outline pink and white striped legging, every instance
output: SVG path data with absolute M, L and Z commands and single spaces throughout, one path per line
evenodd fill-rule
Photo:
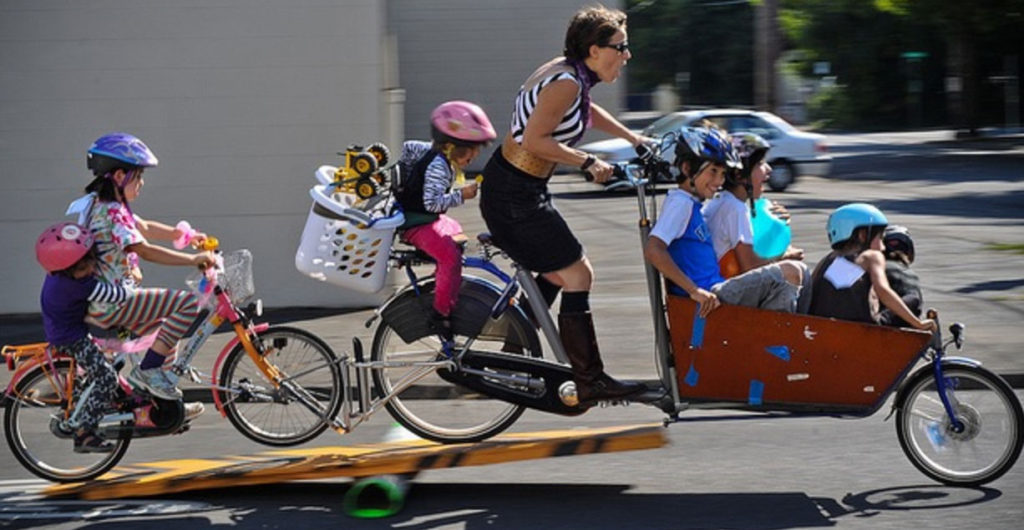
M 139 289 L 124 303 L 102 311 L 90 310 L 89 317 L 101 327 L 106 328 L 117 326 L 128 328 L 136 334 L 143 337 L 159 327 L 159 331 L 155 340 L 163 344 L 173 352 L 177 343 L 184 335 L 195 320 L 199 312 L 198 302 L 194 294 L 186 291 L 165 289 Z

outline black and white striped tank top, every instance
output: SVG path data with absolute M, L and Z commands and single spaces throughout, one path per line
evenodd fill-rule
M 580 86 L 580 81 L 573 72 L 559 72 L 545 78 L 530 89 L 521 88 L 516 98 L 510 126 L 512 138 L 521 145 L 526 124 L 535 108 L 540 91 L 550 83 L 568 78 Z M 579 137 L 586 127 L 581 118 L 581 92 L 578 90 L 576 98 L 564 114 L 559 124 L 552 133 L 552 137 L 559 142 L 567 143 L 574 139 Z

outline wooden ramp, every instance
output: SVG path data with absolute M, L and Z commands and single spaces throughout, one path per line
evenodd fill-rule
M 82 483 L 56 485 L 44 490 L 43 495 L 89 499 L 106 499 L 152 496 L 198 490 L 339 477 L 363 477 L 391 474 L 407 474 L 424 470 L 490 464 L 565 456 L 649 449 L 666 446 L 665 428 L 659 424 L 593 429 L 565 430 L 500 435 L 481 443 L 444 445 L 422 440 L 394 442 L 364 445 L 276 450 L 253 455 L 203 459 L 180 459 L 120 466 L 96 480 Z

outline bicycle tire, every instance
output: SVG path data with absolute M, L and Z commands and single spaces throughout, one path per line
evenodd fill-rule
M 515 423 L 524 411 L 525 407 L 486 397 L 445 380 L 437 374 L 437 369 L 429 369 L 427 375 L 386 402 L 385 407 L 394 419 L 407 430 L 425 439 L 443 443 L 466 443 L 482 441 L 502 432 Z M 454 326 L 456 348 L 468 339 L 473 339 L 472 349 L 478 351 L 508 350 L 509 344 L 519 351 L 511 353 L 542 357 L 541 345 L 535 329 L 526 316 L 517 307 L 510 307 L 496 319 L 487 319 L 478 333 L 470 336 L 460 333 L 460 322 L 479 320 L 477 314 L 482 308 L 486 311 L 490 297 L 473 299 L 481 291 L 462 288 L 459 301 L 451 316 Z M 442 355 L 440 338 L 425 325 L 422 318 L 399 321 L 393 326 L 384 318 L 376 329 L 370 359 L 376 362 L 399 361 L 432 361 Z M 390 396 L 403 377 L 412 374 L 415 367 L 374 369 L 372 374 L 378 398 Z M 421 296 L 408 295 L 394 303 L 409 305 L 410 314 L 426 316 L 433 297 L 431 285 L 421 286 Z
M 294 391 L 281 386 L 276 388 L 252 362 L 242 344 L 237 344 L 227 355 L 219 377 L 220 386 L 229 390 L 219 390 L 224 413 L 235 428 L 246 437 L 261 444 L 272 446 L 293 446 L 309 441 L 323 432 L 329 426 L 326 420 L 336 416 L 343 396 L 343 379 L 337 355 L 323 340 L 308 331 L 286 326 L 274 326 L 257 334 L 255 341 L 260 341 L 272 365 L 283 374 L 300 374 L 292 380 L 297 386 L 297 391 L 306 392 L 322 407 L 318 414 L 303 404 Z
M 1011 387 L 1001 378 L 983 367 L 971 364 L 943 361 L 943 373 L 947 386 L 947 395 L 958 418 L 966 427 L 961 433 L 956 432 L 941 403 L 931 365 L 917 372 L 902 389 L 897 399 L 897 434 L 901 447 L 914 466 L 927 476 L 944 484 L 956 486 L 978 486 L 998 479 L 1016 463 L 1024 444 L 1024 412 Z
M 111 453 L 74 453 L 70 431 L 59 431 L 64 434 L 60 437 L 53 431 L 59 427 L 54 417 L 62 417 L 64 412 L 63 390 L 58 391 L 54 381 L 65 381 L 71 371 L 72 362 L 64 358 L 53 363 L 56 376 L 47 368 L 39 366 L 29 371 L 15 383 L 15 394 L 6 401 L 4 417 L 5 438 L 12 453 L 23 467 L 38 477 L 55 482 L 79 482 L 93 479 L 102 475 L 117 465 L 128 449 L 131 439 L 130 429 L 125 429 L 116 440 L 109 440 L 115 445 Z

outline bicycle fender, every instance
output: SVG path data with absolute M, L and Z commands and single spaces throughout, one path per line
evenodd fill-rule
M 403 341 L 411 342 L 419 338 L 436 333 L 431 324 L 431 314 L 433 301 L 434 281 L 430 278 L 419 285 L 419 295 L 410 285 L 404 288 L 382 306 L 379 312 L 383 321 L 399 334 Z M 477 336 L 491 317 L 492 310 L 499 301 L 502 290 L 495 284 L 482 278 L 471 276 L 463 276 L 457 303 L 452 312 L 452 330 L 458 335 Z
M 216 360 L 211 375 L 211 384 L 215 386 L 211 390 L 213 397 L 213 401 L 217 410 L 222 417 L 226 417 L 220 397 L 219 393 L 216 389 L 217 382 L 219 379 L 219 373 L 223 362 L 227 355 L 240 341 L 239 337 L 235 336 L 223 347 Z M 254 330 L 256 334 L 264 332 L 271 327 L 269 323 L 262 323 L 254 325 Z
M 895 399 L 893 401 L 891 412 L 902 407 L 905 400 L 905 389 L 908 382 L 917 380 L 918 378 L 923 377 L 922 372 L 926 372 L 933 378 L 935 368 L 933 363 L 929 362 L 901 381 L 900 386 L 897 390 Z M 975 359 L 964 357 L 951 356 L 942 358 L 941 365 L 943 369 L 948 366 L 967 366 L 975 368 L 980 368 L 983 364 Z M 891 416 L 892 412 L 888 415 Z

